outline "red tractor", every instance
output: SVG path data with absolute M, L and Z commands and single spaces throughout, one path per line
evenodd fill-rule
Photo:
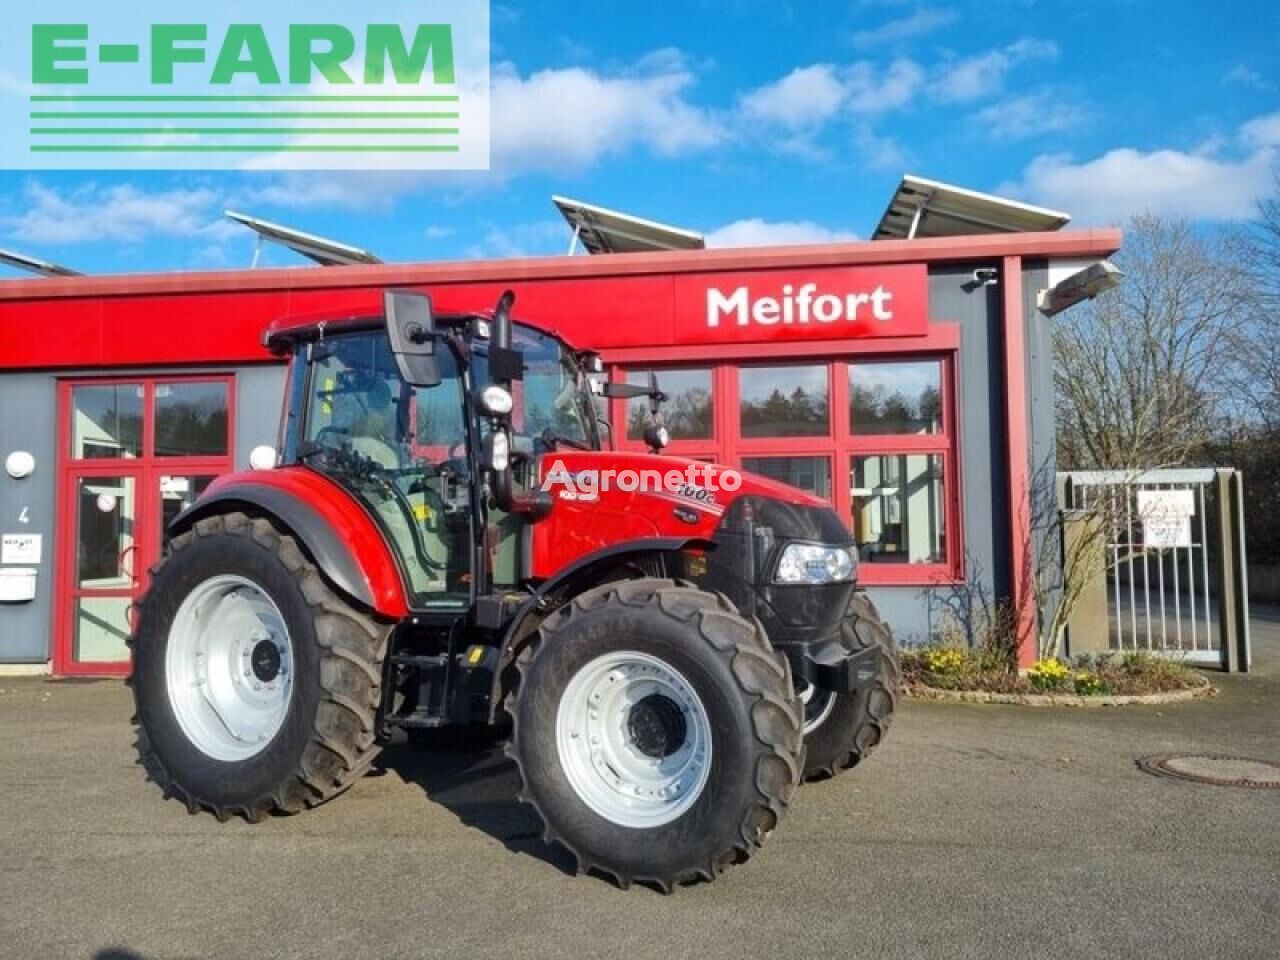
M 657 387 L 603 382 L 601 358 L 510 318 L 510 292 L 488 313 L 437 317 L 423 294 L 388 292 L 383 316 L 275 323 L 265 344 L 291 361 L 277 468 L 223 477 L 171 525 L 166 555 L 154 569 L 131 638 L 138 749 L 150 777 L 191 809 L 255 820 L 320 804 L 361 778 L 397 727 L 418 741 L 443 729 L 504 732 L 523 781 L 520 793 L 581 868 L 662 887 L 713 877 L 751 854 L 775 828 L 801 780 L 831 776 L 863 760 L 883 738 L 896 702 L 897 672 L 891 637 L 866 595 L 855 588 L 857 551 L 848 529 L 824 501 L 762 477 L 659 454 L 666 442 Z M 650 398 L 649 454 L 603 450 L 594 394 Z

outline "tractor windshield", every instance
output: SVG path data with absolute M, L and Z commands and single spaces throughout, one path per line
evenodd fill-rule
M 512 424 L 514 439 L 527 441 L 517 447 L 544 444 L 550 434 L 557 440 L 576 446 L 594 448 L 598 446 L 595 424 L 596 417 L 588 383 L 579 368 L 570 349 L 555 337 L 517 323 L 513 329 L 513 348 L 524 352 L 524 379 L 514 384 L 514 406 Z M 474 382 L 480 385 L 488 381 L 487 355 L 477 352 Z

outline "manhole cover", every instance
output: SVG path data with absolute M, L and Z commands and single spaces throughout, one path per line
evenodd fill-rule
M 1263 789 L 1280 789 L 1280 764 L 1251 758 L 1222 755 L 1163 754 L 1139 758 L 1137 762 L 1140 769 L 1152 774 L 1216 785 Z

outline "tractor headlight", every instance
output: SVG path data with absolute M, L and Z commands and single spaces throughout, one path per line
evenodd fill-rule
M 847 547 L 794 543 L 785 547 L 778 562 L 775 579 L 779 584 L 823 584 L 849 581 L 853 579 L 856 567 L 852 549 Z
M 511 413 L 513 406 L 513 398 L 510 392 L 502 386 L 497 384 L 491 384 L 482 388 L 479 394 L 479 405 L 484 414 L 495 417 L 505 416 Z
M 510 464 L 510 440 L 505 430 L 496 430 L 490 435 L 487 460 L 489 468 L 499 473 L 507 470 Z

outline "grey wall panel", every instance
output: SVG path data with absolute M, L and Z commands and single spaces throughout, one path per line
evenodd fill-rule
M 249 469 L 249 453 L 257 445 L 275 445 L 283 399 L 287 368 L 282 364 L 241 368 L 236 373 L 236 388 L 237 396 L 235 438 L 235 464 L 237 469 Z
M 56 381 L 51 375 L 38 374 L 0 374 L 0 462 L 15 450 L 28 450 L 36 459 L 36 471 L 27 479 L 15 480 L 0 470 L 0 532 L 42 534 L 42 559 L 38 567 L 35 601 L 18 604 L 0 604 L 0 663 L 44 662 L 50 658 L 50 647 L 55 539 Z
M 1046 261 L 1026 261 L 1024 265 L 1023 288 L 1027 335 L 1028 417 L 1032 492 L 1033 560 L 1037 567 L 1036 586 L 1046 594 L 1041 600 L 1044 611 L 1055 609 L 1061 593 L 1062 565 L 1057 541 L 1056 434 L 1053 338 L 1054 320 L 1041 313 L 1037 307 L 1038 293 L 1048 286 L 1048 265 Z M 1059 322 L 1072 322 L 1068 313 Z

